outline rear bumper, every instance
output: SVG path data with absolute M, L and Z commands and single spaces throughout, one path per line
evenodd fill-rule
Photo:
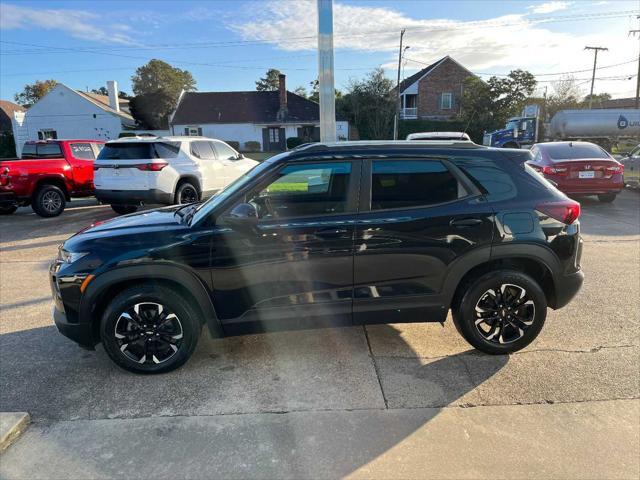
M 559 190 L 567 194 L 584 195 L 615 193 L 619 193 L 624 187 L 624 182 L 621 174 L 619 175 L 614 175 L 613 178 L 607 179 L 600 179 L 595 181 L 585 180 L 587 181 L 573 180 L 563 181 L 553 176 L 544 176 L 548 179 L 554 182 Z
M 169 205 L 173 204 L 173 195 L 158 189 L 140 190 L 110 190 L 96 189 L 95 196 L 100 202 L 104 203 L 122 205 L 155 204 L 160 204 Z
M 556 292 L 554 305 L 552 306 L 555 310 L 561 308 L 567 305 L 576 295 L 582 286 L 584 279 L 584 274 L 581 269 L 577 272 L 561 276 L 555 280 L 555 287 Z

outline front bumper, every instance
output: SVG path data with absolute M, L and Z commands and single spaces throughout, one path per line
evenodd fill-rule
M 174 199 L 172 194 L 158 189 L 140 190 L 113 190 L 95 189 L 95 196 L 100 202 L 108 204 L 123 205 L 155 204 L 172 205 Z
M 93 350 L 95 347 L 91 325 L 84 323 L 73 323 L 69 322 L 66 313 L 59 310 L 54 304 L 52 314 L 55 325 L 60 333 L 75 342 L 83 348 Z

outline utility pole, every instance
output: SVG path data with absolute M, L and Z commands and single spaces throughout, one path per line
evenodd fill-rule
M 608 48 L 602 47 L 591 47 L 587 46 L 583 49 L 588 50 L 594 50 L 594 61 L 592 77 L 590 94 L 589 99 L 589 109 L 592 109 L 593 96 L 595 77 L 598 51 L 602 50 L 603 51 L 608 51 Z
M 406 29 L 402 29 L 400 33 L 400 41 L 398 62 L 397 79 L 397 87 L 396 114 L 394 120 L 394 132 L 393 139 L 397 141 L 398 137 L 399 119 L 401 106 L 400 83 L 401 64 L 403 51 L 403 37 Z
M 333 33 L 333 23 L 332 4 L 333 0 L 317 0 L 318 14 L 318 47 L 319 69 L 318 75 L 319 81 L 320 133 L 320 138 L 321 142 L 336 142 L 335 99 L 334 70 Z
M 640 50 L 639 48 L 638 63 L 638 69 L 636 89 L 635 103 L 635 107 L 637 110 L 640 106 Z M 629 30 L 629 35 L 635 36 L 637 33 L 640 40 L 640 30 L 636 29 L 637 30 Z M 640 19 L 640 16 L 637 16 L 638 19 Z

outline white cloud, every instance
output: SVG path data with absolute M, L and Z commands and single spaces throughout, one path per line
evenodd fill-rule
M 350 68 L 340 62 L 340 50 L 362 51 L 362 59 L 357 66 L 367 65 L 367 53 L 386 53 L 383 66 L 392 70 L 397 66 L 397 52 L 400 29 L 406 28 L 404 43 L 410 47 L 405 56 L 429 64 L 448 54 L 474 72 L 506 72 L 516 68 L 527 69 L 535 73 L 558 72 L 589 69 L 594 57 L 583 49 L 586 44 L 610 45 L 610 50 L 599 56 L 599 65 L 608 65 L 633 60 L 637 47 L 637 39 L 629 38 L 625 29 L 605 27 L 602 23 L 598 29 L 592 29 L 586 22 L 582 33 L 564 33 L 550 30 L 527 14 L 498 16 L 481 22 L 469 22 L 447 19 L 414 19 L 389 8 L 346 5 L 335 2 L 334 7 L 334 45 L 336 49 L 336 68 Z M 316 48 L 317 14 L 314 1 L 284 2 L 274 0 L 261 4 L 262 13 L 257 13 L 248 21 L 230 26 L 244 39 L 266 41 L 285 51 L 312 50 Z M 596 93 L 605 89 L 612 91 L 624 89 L 633 82 L 606 80 L 596 82 Z M 609 76 L 635 73 L 636 65 L 629 64 L 603 70 L 598 75 Z M 405 69 L 407 76 L 425 65 L 407 61 Z M 586 72 L 574 75 L 579 81 L 591 75 Z M 550 79 L 543 76 L 540 80 Z
M 98 42 L 131 45 L 136 43 L 131 36 L 125 33 L 128 29 L 121 25 L 105 27 L 101 25 L 101 16 L 87 11 L 66 9 L 36 9 L 3 3 L 0 6 L 0 29 L 4 30 L 15 29 L 33 29 L 56 30 L 65 32 L 76 38 Z
M 530 10 L 535 14 L 545 14 L 552 13 L 557 11 L 564 10 L 571 6 L 573 2 L 565 1 L 551 1 L 540 4 L 532 5 L 526 8 Z

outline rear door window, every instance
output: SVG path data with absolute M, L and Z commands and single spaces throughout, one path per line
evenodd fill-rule
M 211 142 L 205 141 L 195 141 L 191 143 L 191 149 L 192 155 L 203 160 L 214 160 L 216 157 L 216 155 Z
M 371 210 L 428 206 L 452 201 L 465 196 L 467 192 L 448 168 L 440 160 L 374 160 L 372 163 Z
M 136 143 L 126 143 L 118 143 L 106 144 L 98 156 L 98 160 L 119 160 L 142 159 L 147 159 L 154 158 L 155 154 L 152 150 L 151 143 L 144 142 Z
M 88 160 L 94 160 L 95 158 L 94 152 L 90 143 L 71 143 L 70 146 L 71 153 L 74 158 Z
M 22 153 L 22 157 L 23 159 L 36 158 L 37 154 L 36 144 L 25 144 L 23 147 Z
M 59 144 L 55 143 L 48 143 L 44 144 L 37 144 L 37 156 L 41 158 L 58 158 L 63 156 L 61 149 Z

